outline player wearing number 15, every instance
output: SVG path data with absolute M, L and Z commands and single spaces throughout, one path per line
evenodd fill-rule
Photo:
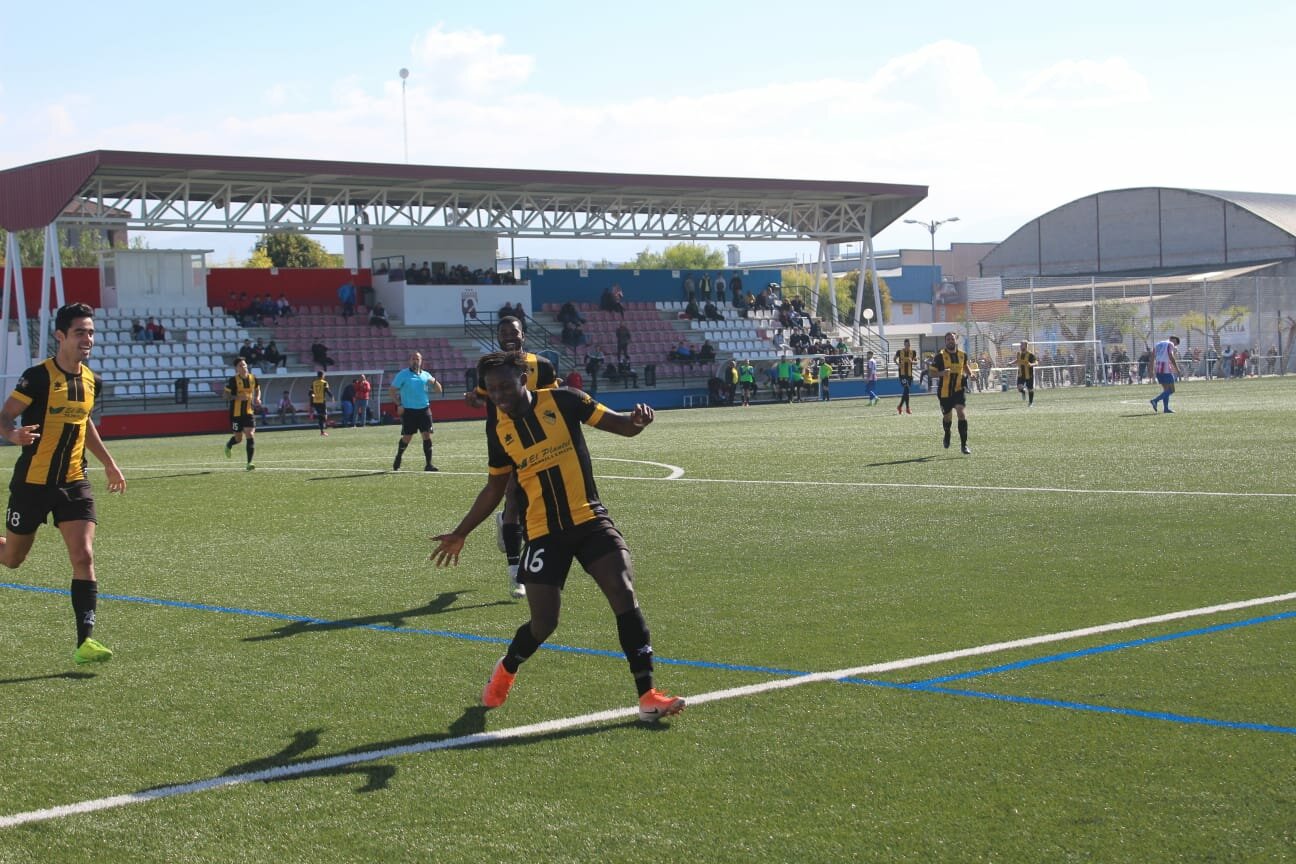
M 235 374 L 228 379 L 224 386 L 224 398 L 229 404 L 229 417 L 232 435 L 225 445 L 225 456 L 231 459 L 233 447 L 246 438 L 246 470 L 254 470 L 255 438 L 255 419 L 256 409 L 261 405 L 261 388 L 255 376 L 250 373 L 245 358 L 239 357 L 234 364 Z
M 940 381 L 937 390 L 944 431 L 943 446 L 948 449 L 950 445 L 953 414 L 957 414 L 962 454 L 971 454 L 968 444 L 968 425 L 966 417 L 966 399 L 965 390 L 969 370 L 967 353 L 959 349 L 956 334 L 948 331 L 945 335 L 945 347 L 933 357 L 930 366 L 932 381 Z
M 0 411 L 0 429 L 7 441 L 22 447 L 11 481 L 5 535 L 0 542 L 0 564 L 12 569 L 20 566 L 30 552 L 38 529 L 51 514 L 67 548 L 72 570 L 71 597 L 77 632 L 74 659 L 77 663 L 102 662 L 111 658 L 113 652 L 92 638 L 98 596 L 93 551 L 97 515 L 92 490 L 86 475 L 86 451 L 92 452 L 104 467 L 109 492 L 125 492 L 125 478 L 103 443 L 90 416 L 103 381 L 85 365 L 94 344 L 95 330 L 91 307 L 79 303 L 62 306 L 56 314 L 54 335 L 57 345 L 54 357 L 24 371 Z
M 561 594 L 574 558 L 589 573 L 605 596 L 615 617 L 620 644 L 639 693 L 639 718 L 647 723 L 681 712 L 685 700 L 666 695 L 653 687 L 653 655 L 648 628 L 635 596 L 630 552 L 598 496 L 582 424 L 627 437 L 636 436 L 655 419 L 653 410 L 641 402 L 629 413 L 613 412 L 582 391 L 566 388 L 533 391 L 527 388 L 528 365 L 520 352 L 497 352 L 481 358 L 479 365 L 491 404 L 487 418 L 488 479 L 470 509 L 453 531 L 435 537 L 438 545 L 430 557 L 439 567 L 456 564 L 468 534 L 496 510 L 514 473 L 525 498 L 526 538 L 519 575 L 526 585 L 530 619 L 517 630 L 504 657 L 496 665 L 481 697 L 489 709 L 503 705 L 519 668 L 556 629 L 561 605 Z

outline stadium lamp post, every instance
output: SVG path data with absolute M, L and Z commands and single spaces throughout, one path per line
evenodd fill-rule
M 409 70 L 402 67 L 399 71 L 402 87 L 402 121 L 404 152 L 404 159 L 405 163 L 409 163 L 407 113 L 406 104 L 406 82 L 409 76 Z
M 932 294 L 932 300 L 935 305 L 938 295 L 939 284 L 936 275 L 936 263 L 935 240 L 936 232 L 940 225 L 959 221 L 959 217 L 955 216 L 940 220 L 925 221 L 912 219 L 902 220 L 907 224 L 921 225 L 928 230 L 931 237 L 931 261 L 933 285 Z

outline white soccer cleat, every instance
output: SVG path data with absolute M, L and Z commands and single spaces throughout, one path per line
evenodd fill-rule
M 510 592 L 511 596 L 515 598 L 521 598 L 526 596 L 526 589 L 524 584 L 520 583 L 517 577 L 518 565 L 509 565 L 508 570 L 509 574 Z

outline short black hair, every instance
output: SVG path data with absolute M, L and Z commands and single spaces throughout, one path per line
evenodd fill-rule
M 489 372 L 495 370 L 510 370 L 515 373 L 524 373 L 528 371 L 528 366 L 524 353 L 511 351 L 506 352 L 490 352 L 479 359 L 479 368 L 482 378 Z
M 73 321 L 77 319 L 86 317 L 93 318 L 93 309 L 85 303 L 73 303 L 62 306 L 56 312 L 55 329 L 66 334 Z
M 525 333 L 525 324 L 522 320 L 515 316 L 509 315 L 499 317 L 497 325 L 497 331 L 506 325 L 516 323 L 518 326 L 519 330 Z

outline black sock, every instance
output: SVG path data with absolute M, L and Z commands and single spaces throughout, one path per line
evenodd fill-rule
M 1033 404 L 1034 398 L 1034 393 L 1033 389 L 1028 391 L 1029 400 L 1027 404 Z
M 405 451 L 408 445 L 408 442 L 402 439 L 398 440 L 398 444 L 397 457 L 401 457 Z
M 967 442 L 968 428 L 968 422 L 965 418 L 958 421 L 958 428 L 961 444 L 966 446 Z
M 516 632 L 502 661 L 505 669 L 511 674 L 516 674 L 522 662 L 532 656 L 542 643 L 534 638 L 530 628 L 530 622 L 522 624 Z
M 250 436 L 245 439 L 247 459 L 248 464 L 253 463 L 255 447 L 254 439 Z
M 237 437 L 232 435 L 227 443 L 226 447 L 231 448 L 238 443 Z
M 520 524 L 504 522 L 500 527 L 508 565 L 517 565 L 520 559 L 522 543 L 522 533 Z
M 945 439 L 948 440 L 951 432 L 952 426 L 952 422 L 949 420 L 943 420 L 943 427 Z M 960 421 L 961 425 L 964 421 Z
M 423 451 L 425 458 L 425 463 L 430 466 L 432 463 L 432 444 L 430 439 L 423 439 Z
M 76 622 L 77 640 L 77 646 L 91 636 L 95 622 L 95 617 L 97 605 L 97 582 L 91 580 L 73 579 L 71 583 L 71 598 Z
M 640 696 L 653 688 L 653 655 L 648 628 L 639 606 L 616 616 L 618 635 L 621 647 L 629 663 Z

